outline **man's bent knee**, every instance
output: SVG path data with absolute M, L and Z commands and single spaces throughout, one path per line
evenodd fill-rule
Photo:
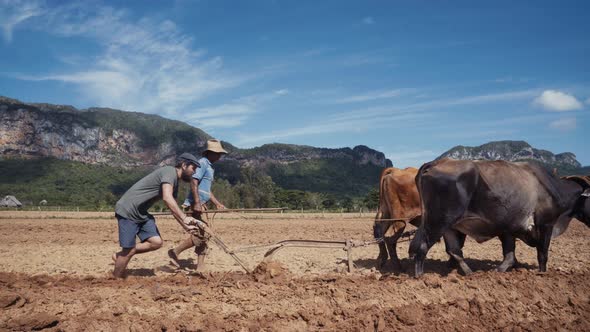
M 152 237 L 146 240 L 146 242 L 148 242 L 153 250 L 156 250 L 162 247 L 163 245 L 163 240 L 160 238 L 162 237 Z

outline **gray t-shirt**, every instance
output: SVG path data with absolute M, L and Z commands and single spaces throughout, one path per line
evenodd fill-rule
M 173 195 L 176 199 L 178 190 L 178 181 L 176 168 L 171 166 L 165 166 L 154 171 L 137 182 L 120 198 L 116 205 L 115 212 L 123 218 L 137 222 L 144 222 L 151 218 L 148 212 L 148 210 L 154 203 L 162 198 L 162 183 L 170 183 L 173 187 Z

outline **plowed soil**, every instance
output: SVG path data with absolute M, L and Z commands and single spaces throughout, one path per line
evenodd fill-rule
M 287 248 L 277 252 L 272 261 L 262 262 L 267 247 L 236 252 L 254 273 L 248 275 L 226 254 L 213 244 L 203 273 L 195 273 L 195 254 L 189 251 L 181 255 L 182 269 L 175 269 L 169 264 L 166 251 L 186 237 L 173 219 L 162 215 L 156 221 L 166 243 L 162 249 L 134 257 L 129 266 L 129 277 L 121 281 L 110 277 L 113 267 L 110 255 L 118 249 L 116 221 L 110 213 L 62 213 L 1 211 L 0 216 L 0 331 L 46 330 L 51 331 L 200 331 L 350 331 L 429 330 L 433 331 L 468 330 L 536 331 L 540 329 L 590 331 L 590 229 L 574 220 L 566 233 L 552 241 L 547 274 L 537 273 L 536 251 L 518 241 L 516 255 L 522 266 L 504 274 L 492 270 L 502 260 L 499 240 L 492 240 L 480 245 L 468 238 L 464 251 L 468 263 L 476 273 L 464 277 L 448 266 L 442 242 L 432 247 L 425 265 L 425 276 L 419 280 L 412 277 L 413 266 L 407 258 L 407 242 L 397 244 L 405 271 L 397 274 L 388 268 L 376 270 L 377 245 L 371 245 L 353 249 L 355 271 L 346 273 L 346 252 L 340 249 Z M 231 249 L 273 243 L 288 239 L 343 240 L 372 241 L 372 215 L 346 214 L 232 214 L 217 216 L 213 228 Z

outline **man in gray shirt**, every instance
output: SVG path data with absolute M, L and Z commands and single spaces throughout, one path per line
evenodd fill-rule
M 159 249 L 163 242 L 153 216 L 147 210 L 157 201 L 162 199 L 168 207 L 182 228 L 188 232 L 195 231 L 200 221 L 185 215 L 178 206 L 176 201 L 179 178 L 187 183 L 191 181 L 192 176 L 199 164 L 195 156 L 188 153 L 184 153 L 177 158 L 176 167 L 170 166 L 161 167 L 137 182 L 125 193 L 117 203 L 115 210 L 118 221 L 120 251 L 114 254 L 115 267 L 113 275 L 118 278 L 122 277 L 131 258 L 135 255 Z M 140 243 L 136 245 L 136 237 L 140 238 Z

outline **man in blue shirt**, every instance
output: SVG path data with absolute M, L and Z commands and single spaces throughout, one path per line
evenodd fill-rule
M 210 201 L 215 205 L 217 209 L 225 209 L 224 205 L 218 201 L 211 190 L 211 186 L 214 179 L 214 170 L 211 165 L 219 160 L 227 151 L 223 149 L 220 141 L 216 139 L 207 140 L 207 145 L 206 149 L 202 154 L 203 158 L 199 160 L 199 167 L 192 176 L 191 185 L 191 189 L 188 196 L 183 204 L 183 207 L 191 206 L 193 211 L 193 217 L 202 221 L 202 216 L 203 206 Z M 182 242 L 175 248 L 168 251 L 168 254 L 173 264 L 179 267 L 178 256 L 184 251 L 194 246 L 197 257 L 197 270 L 202 270 L 204 263 L 204 259 L 207 252 L 209 235 L 204 230 L 199 228 L 189 237 Z

